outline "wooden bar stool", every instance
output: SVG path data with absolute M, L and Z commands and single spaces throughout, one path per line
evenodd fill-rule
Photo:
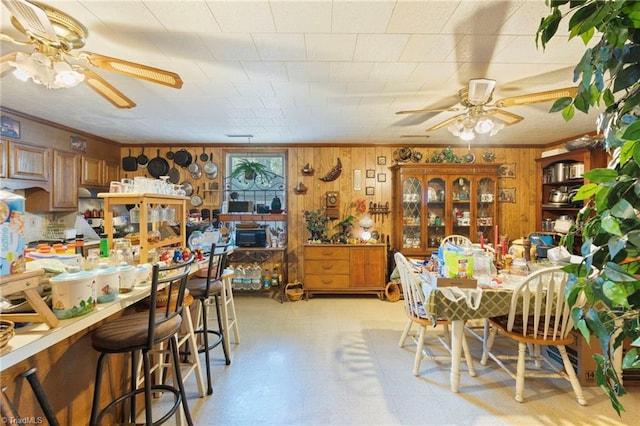
M 176 335 L 181 326 L 186 283 L 193 260 L 193 256 L 185 262 L 162 267 L 155 263 L 153 269 L 148 311 L 122 316 L 99 327 L 92 335 L 92 347 L 100 353 L 98 360 L 90 425 L 98 425 L 105 414 L 117 406 L 128 401 L 130 406 L 129 421 L 135 424 L 136 416 L 136 396 L 143 392 L 145 404 L 145 425 L 155 425 L 162 424 L 174 415 L 181 406 L 188 425 L 194 425 L 189 410 L 181 373 Z M 107 404 L 104 408 L 100 409 L 100 394 L 104 365 L 108 354 L 131 353 L 131 388 L 126 392 Z M 151 376 L 151 364 L 149 352 L 163 341 L 168 343 L 174 371 L 172 385 L 161 383 L 152 385 Z M 158 419 L 154 421 L 152 413 L 152 392 L 171 392 L 174 396 L 174 404 Z M 138 355 L 142 356 L 144 379 L 144 387 L 138 389 L 136 376 Z M 157 303 L 158 293 L 161 288 L 167 288 L 168 300 L 165 307 L 159 307 Z M 174 289 L 178 289 L 173 301 Z
M 225 342 L 225 335 L 223 325 L 220 300 L 224 286 L 221 280 L 222 273 L 226 265 L 226 261 L 228 252 L 228 245 L 217 245 L 214 243 L 211 247 L 206 278 L 193 278 L 188 281 L 187 286 L 191 295 L 200 302 L 201 319 L 195 333 L 201 336 L 202 344 L 197 352 L 205 354 L 207 382 L 207 394 L 210 395 L 213 393 L 211 378 L 210 356 L 209 352 L 217 346 L 222 345 L 226 365 L 230 364 L 228 348 Z M 214 300 L 218 325 L 218 330 L 210 330 L 208 324 L 208 302 L 211 297 Z M 210 334 L 216 336 L 215 340 L 210 343 L 209 339 Z

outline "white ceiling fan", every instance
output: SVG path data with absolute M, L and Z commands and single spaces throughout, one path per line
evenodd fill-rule
M 493 126 L 497 122 L 501 127 L 515 124 L 522 121 L 525 117 L 507 111 L 502 108 L 554 101 L 564 97 L 574 97 L 577 92 L 577 87 L 570 87 L 503 98 L 491 104 L 493 94 L 496 84 L 496 80 L 481 78 L 474 78 L 469 81 L 468 87 L 459 90 L 458 95 L 460 100 L 458 104 L 450 107 L 399 111 L 395 114 L 419 114 L 455 111 L 465 111 L 460 114 L 453 116 L 431 127 L 426 131 L 434 131 L 454 124 L 456 128 L 450 129 L 454 135 L 456 129 L 461 133 L 470 126 L 480 133 L 488 133 L 495 130 L 484 126 Z
M 11 14 L 11 23 L 16 29 L 27 37 L 26 41 L 17 40 L 8 35 L 0 34 L 0 40 L 6 40 L 18 45 L 33 46 L 32 53 L 13 52 L 0 57 L 0 78 L 12 71 L 19 78 L 26 81 L 30 79 L 51 89 L 72 87 L 84 82 L 101 96 L 118 108 L 131 108 L 136 106 L 134 102 L 92 70 L 91 66 L 175 88 L 181 88 L 183 83 L 179 75 L 172 72 L 120 59 L 85 51 L 72 52 L 85 46 L 88 30 L 77 20 L 61 11 L 43 3 L 24 0 L 1 0 Z

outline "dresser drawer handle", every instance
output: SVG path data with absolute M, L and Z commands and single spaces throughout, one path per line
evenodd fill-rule
M 322 265 L 322 269 L 328 270 L 333 268 L 333 265 Z
M 322 254 L 324 256 L 330 256 L 334 253 L 331 251 L 323 251 Z
M 333 280 L 322 280 L 322 283 L 327 285 L 333 283 Z

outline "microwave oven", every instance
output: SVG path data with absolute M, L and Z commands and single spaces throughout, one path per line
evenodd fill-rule
M 257 228 L 255 229 L 237 229 L 235 235 L 236 235 L 235 242 L 236 247 L 267 247 L 267 241 L 266 230 L 263 228 Z

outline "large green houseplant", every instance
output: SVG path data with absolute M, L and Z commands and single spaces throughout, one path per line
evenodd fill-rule
M 598 385 L 606 392 L 618 414 L 625 409 L 618 398 L 626 393 L 612 361 L 614 353 L 627 340 L 631 345 L 623 360 L 623 368 L 640 368 L 640 243 L 640 120 L 640 2 L 619 0 L 547 1 L 551 8 L 551 13 L 542 19 L 538 29 L 536 41 L 545 46 L 554 36 L 561 22 L 567 18 L 570 38 L 580 37 L 588 47 L 574 70 L 574 78 L 579 84 L 575 98 L 563 98 L 554 103 L 551 111 L 561 111 L 566 121 L 572 118 L 576 110 L 587 113 L 591 107 L 604 105 L 605 109 L 598 119 L 598 128 L 602 132 L 605 148 L 611 150 L 613 159 L 608 168 L 590 170 L 585 176 L 590 181 L 580 189 L 576 199 L 585 200 L 585 206 L 580 213 L 573 233 L 582 237 L 582 251 L 585 261 L 582 265 L 567 267 L 571 279 L 567 294 L 576 326 L 588 340 L 594 334 L 599 341 L 603 353 L 595 356 L 597 364 L 596 379 Z M 569 234 L 564 242 L 568 248 L 573 246 L 574 235 Z
M 270 175 L 271 173 L 267 166 L 261 163 L 247 159 L 241 159 L 235 166 L 231 174 L 231 178 L 238 178 L 242 176 L 246 181 L 254 180 L 255 178 L 259 178 L 266 182 L 270 180 Z

